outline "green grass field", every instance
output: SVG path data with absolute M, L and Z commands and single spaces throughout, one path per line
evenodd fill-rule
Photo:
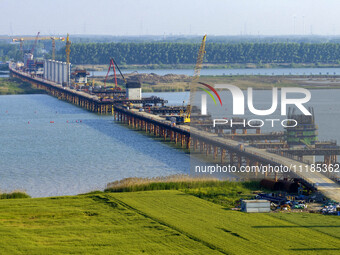
M 113 193 L 97 193 L 67 197 L 4 200 L 0 200 L 0 254 L 184 254 L 338 254 L 340 250 L 340 217 L 311 214 L 272 213 L 266 214 L 248 214 L 236 211 L 227 210 L 221 206 L 179 191 L 148 191 Z
M 46 93 L 45 91 L 33 88 L 31 84 L 27 82 L 24 82 L 19 79 L 15 78 L 0 78 L 0 95 L 22 94 L 42 94 Z

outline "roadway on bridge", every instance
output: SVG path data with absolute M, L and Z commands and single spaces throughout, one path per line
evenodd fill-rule
M 198 129 L 194 127 L 190 127 L 186 125 L 177 125 L 176 127 L 184 131 L 189 132 L 191 136 L 203 137 L 205 140 L 209 140 L 213 143 L 217 143 L 233 149 L 237 151 L 255 156 L 262 158 L 267 161 L 273 162 L 277 165 L 281 165 L 286 166 L 290 169 L 294 170 L 293 166 L 296 166 L 296 171 L 292 172 L 296 177 L 301 178 L 318 189 L 322 193 L 327 197 L 340 203 L 340 185 L 336 183 L 332 180 L 324 175 L 318 172 L 312 172 L 310 166 L 302 162 L 292 159 L 285 157 L 266 151 L 266 149 L 261 149 L 250 146 L 246 143 L 241 143 L 244 145 L 242 149 L 240 149 L 240 142 L 230 139 L 224 137 L 220 137 L 216 134 Z M 148 113 L 144 112 L 140 112 L 135 109 L 130 110 L 137 115 L 152 119 L 164 124 L 171 126 L 171 122 L 164 119 L 164 118 Z

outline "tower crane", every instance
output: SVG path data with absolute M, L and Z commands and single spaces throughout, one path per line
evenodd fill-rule
M 41 40 L 52 40 L 52 58 L 54 61 L 55 57 L 55 41 L 58 40 L 65 41 L 65 38 L 63 37 L 43 36 L 45 37 L 12 37 L 12 42 L 19 42 L 20 44 L 20 50 L 23 55 L 23 45 L 24 41 Z M 32 49 L 31 52 L 32 54 Z

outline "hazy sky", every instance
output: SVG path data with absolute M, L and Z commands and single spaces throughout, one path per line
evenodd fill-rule
M 184 34 L 237 35 L 244 34 L 259 35 L 284 35 L 299 34 L 340 35 L 340 0 L 334 0 L 203 0 L 73 0 L 0 0 L 0 34 L 6 35 L 19 34 L 35 34 L 39 31 L 43 34 L 90 34 L 123 35 L 155 35 Z

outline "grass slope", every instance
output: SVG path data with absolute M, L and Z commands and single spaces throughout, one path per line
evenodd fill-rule
M 327 219 L 325 223 L 323 221 L 327 216 L 308 214 L 304 215 L 315 221 L 307 227 L 300 224 L 273 216 L 275 214 L 248 214 L 235 211 L 226 210 L 221 206 L 175 191 L 161 191 L 157 192 L 118 193 L 110 195 L 155 220 L 165 224 L 195 239 L 208 244 L 223 253 L 228 254 L 291 254 L 297 251 L 301 254 L 337 254 L 340 250 L 340 238 L 336 236 L 340 227 L 340 218 L 332 217 L 333 227 L 329 228 Z M 319 228 L 328 228 L 328 232 L 320 232 Z M 314 218 L 317 215 L 318 219 Z
M 184 235 L 153 220 L 137 213 L 133 210 L 113 202 L 109 202 L 104 196 L 89 195 L 85 196 L 33 199 L 18 199 L 14 201 L 4 200 L 0 202 L 0 254 L 143 254 L 207 254 L 212 251 L 205 246 L 197 243 Z
M 340 249 L 340 239 L 339 235 L 340 217 L 311 214 L 249 214 L 227 210 L 221 206 L 179 191 L 144 191 L 140 192 L 110 193 L 98 193 L 68 197 L 27 199 L 5 200 L 0 201 L 0 254 L 160 254 L 310 254 L 338 254 Z
M 0 78 L 0 95 L 22 94 L 41 94 L 46 93 L 45 91 L 33 88 L 31 84 L 27 82 L 24 82 L 17 78 Z
M 128 178 L 110 183 L 107 186 L 106 192 L 133 192 L 138 191 L 161 190 L 178 190 L 195 196 L 224 206 L 229 209 L 239 204 L 240 199 L 250 199 L 255 197 L 254 191 L 267 191 L 261 187 L 258 181 L 248 181 L 244 182 L 228 181 L 223 181 L 212 178 L 193 177 L 185 175 L 171 175 L 171 176 L 151 178 Z

